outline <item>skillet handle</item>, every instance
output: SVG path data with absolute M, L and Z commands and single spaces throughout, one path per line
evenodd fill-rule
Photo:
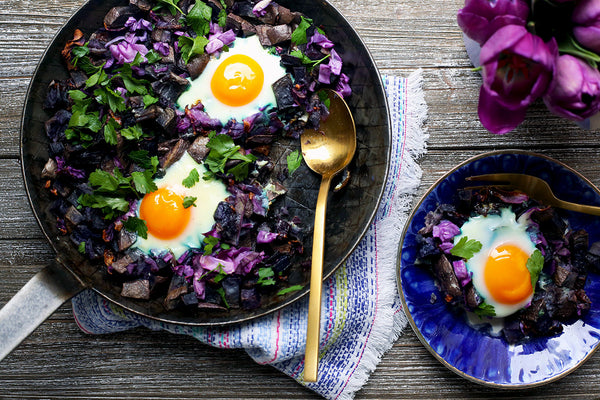
M 39 326 L 43 322 L 48 318 L 66 301 L 85 288 L 85 284 L 72 273 L 55 261 L 32 277 L 0 311 L 0 361 L 4 358 Z

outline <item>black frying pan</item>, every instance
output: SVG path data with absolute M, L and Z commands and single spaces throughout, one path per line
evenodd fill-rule
M 107 270 L 102 263 L 93 263 L 85 259 L 65 236 L 60 235 L 56 229 L 55 218 L 49 210 L 51 201 L 40 177 L 42 169 L 48 159 L 47 142 L 43 125 L 50 116 L 42 108 L 48 85 L 52 80 L 66 79 L 67 72 L 59 52 L 79 27 L 87 36 L 101 26 L 104 15 L 111 7 L 128 4 L 126 0 L 90 0 L 77 11 L 56 36 L 44 55 L 34 74 L 27 95 L 23 115 L 21 133 L 21 152 L 24 181 L 29 200 L 40 227 L 57 254 L 56 259 L 34 277 L 0 311 L 0 360 L 66 301 L 83 289 L 90 288 L 123 308 L 150 318 L 176 324 L 197 325 L 222 325 L 246 321 L 266 314 L 292 303 L 308 293 L 309 273 L 298 274 L 298 282 L 306 287 L 302 290 L 283 296 L 264 297 L 260 308 L 252 311 L 236 310 L 190 315 L 181 310 L 165 311 L 161 300 L 139 301 L 120 296 L 121 287 L 104 278 Z M 341 192 L 330 194 L 327 218 L 326 253 L 324 263 L 324 278 L 330 276 L 352 251 L 365 233 L 376 211 L 384 189 L 390 154 L 390 122 L 386 99 L 380 76 L 368 51 L 356 32 L 335 8 L 324 0 L 282 0 L 278 2 L 293 10 L 302 12 L 324 28 L 330 38 L 340 46 L 340 53 L 348 69 L 353 92 L 349 102 L 357 127 L 357 152 L 350 167 L 351 181 Z M 286 183 L 288 187 L 287 204 L 311 229 L 320 177 L 311 173 L 304 164 Z M 305 247 L 310 248 L 310 238 Z

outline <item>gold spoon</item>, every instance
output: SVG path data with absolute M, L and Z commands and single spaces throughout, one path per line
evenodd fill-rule
M 320 332 L 321 296 L 322 286 L 325 220 L 328 193 L 332 177 L 345 168 L 353 157 L 356 147 L 356 131 L 353 117 L 347 104 L 339 94 L 332 90 L 326 90 L 330 103 L 329 107 L 330 115 L 325 121 L 321 121 L 319 131 L 309 130 L 304 131 L 301 137 L 301 146 L 303 157 L 308 167 L 318 174 L 323 175 L 318 195 L 315 213 L 309 303 L 306 347 L 305 356 L 304 382 L 315 382 L 317 378 Z

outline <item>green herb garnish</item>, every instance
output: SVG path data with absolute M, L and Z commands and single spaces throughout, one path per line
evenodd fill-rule
M 188 208 L 192 206 L 196 207 L 195 201 L 197 200 L 197 197 L 187 196 L 183 198 L 183 204 L 184 208 Z
M 186 188 L 190 188 L 194 186 L 199 180 L 200 178 L 199 173 L 196 168 L 193 168 L 189 173 L 187 177 L 183 179 L 182 183 Z
M 259 268 L 258 273 L 258 277 L 257 283 L 261 285 L 262 286 L 266 286 L 273 285 L 276 283 L 274 279 L 273 278 L 275 274 L 271 267 L 265 267 L 263 268 Z
M 182 13 L 183 15 L 183 11 L 178 7 L 178 4 L 180 0 L 157 0 L 157 2 L 161 4 L 166 6 L 168 8 L 172 15 L 174 15 L 178 12 Z
M 535 289 L 537 281 L 542 270 L 544 265 L 544 258 L 540 250 L 536 249 L 528 260 L 526 266 L 530 274 L 532 287 Z
M 218 245 L 219 241 L 219 239 L 215 237 L 209 235 L 204 237 L 203 241 L 204 245 L 204 255 L 208 255 L 212 254 L 214 247 Z
M 295 45 L 305 44 L 308 42 L 306 33 L 308 29 L 313 23 L 312 19 L 307 18 L 302 15 L 301 21 L 297 28 L 292 32 L 291 39 L 292 43 L 297 44 Z
M 494 307 L 484 301 L 475 309 L 473 311 L 475 314 L 481 317 L 492 317 L 496 315 L 496 313 Z
M 205 36 L 209 33 L 210 27 L 210 23 L 212 15 L 212 8 L 203 2 L 197 1 L 194 6 L 189 12 L 186 17 L 186 20 L 188 24 L 194 31 L 198 36 Z
M 282 289 L 275 294 L 279 296 L 285 295 L 285 294 L 303 289 L 303 286 L 301 285 L 295 285 L 287 288 Z
M 303 158 L 301 152 L 297 150 L 294 151 L 287 155 L 287 164 L 290 177 L 300 166 L 302 162 Z
M 240 146 L 236 145 L 231 137 L 225 134 L 216 135 L 213 131 L 209 135 L 210 139 L 206 146 L 211 149 L 205 161 L 208 171 L 204 174 L 203 179 L 208 180 L 213 179 L 216 173 L 229 173 L 233 175 L 235 180 L 240 181 L 246 178 L 249 172 L 249 165 L 257 159 L 251 154 L 245 155 L 240 152 Z M 225 166 L 228 160 L 239 160 L 242 161 L 225 172 Z
M 203 36 L 198 36 L 195 38 L 184 36 L 180 36 L 178 43 L 180 48 L 183 61 L 187 64 L 191 58 L 195 55 L 200 55 L 204 53 L 204 49 L 209 40 Z
M 478 241 L 473 239 L 469 240 L 465 235 L 454 246 L 450 251 L 452 255 L 463 258 L 468 260 L 468 259 L 472 258 L 474 254 L 481 250 L 482 244 Z
M 145 221 L 137 217 L 131 216 L 127 220 L 123 221 L 123 227 L 127 230 L 131 232 L 136 233 L 140 237 L 147 239 L 148 235 L 148 229 Z

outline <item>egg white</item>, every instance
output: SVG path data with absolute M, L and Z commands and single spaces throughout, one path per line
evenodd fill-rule
M 500 215 L 477 216 L 471 218 L 462 225 L 460 234 L 453 239 L 456 244 L 463 236 L 479 241 L 482 245 L 481 250 L 473 255 L 466 263 L 467 270 L 472 274 L 472 281 L 475 289 L 487 303 L 493 306 L 497 317 L 504 317 L 510 315 L 527 306 L 531 301 L 533 294 L 517 304 L 505 304 L 494 301 L 486 285 L 484 278 L 484 270 L 486 262 L 492 250 L 501 245 L 512 245 L 519 248 L 530 256 L 536 249 L 535 245 L 527 232 L 527 224 L 516 220 L 516 216 L 510 209 L 502 209 Z
M 184 231 L 178 237 L 166 240 L 155 237 L 149 233 L 147 238 L 138 237 L 134 246 L 148 254 L 153 251 L 160 254 L 167 251 L 172 251 L 175 257 L 179 257 L 190 248 L 200 248 L 203 242 L 204 234 L 211 229 L 215 222 L 213 216 L 218 204 L 229 196 L 225 186 L 220 180 L 205 181 L 201 178 L 206 170 L 203 164 L 199 164 L 186 152 L 181 158 L 170 166 L 163 177 L 154 181 L 158 188 L 168 188 L 183 197 L 189 196 L 196 197 L 196 207 L 192 206 L 190 220 Z M 195 167 L 200 176 L 200 181 L 190 188 L 185 187 L 182 182 Z M 139 218 L 140 200 L 136 213 Z
M 190 107 L 199 101 L 203 104 L 205 111 L 212 117 L 220 120 L 224 124 L 231 118 L 240 121 L 244 118 L 270 107 L 276 106 L 276 100 L 271 85 L 286 74 L 285 70 L 280 64 L 281 58 L 265 50 L 260 43 L 257 35 L 246 38 L 237 38 L 227 52 L 223 52 L 217 57 L 211 58 L 201 75 L 194 80 L 185 92 L 180 95 L 177 104 L 180 108 Z M 245 105 L 236 107 L 227 105 L 215 98 L 211 90 L 211 80 L 215 71 L 224 60 L 236 54 L 244 54 L 254 59 L 263 69 L 264 81 L 261 91 L 257 98 Z

